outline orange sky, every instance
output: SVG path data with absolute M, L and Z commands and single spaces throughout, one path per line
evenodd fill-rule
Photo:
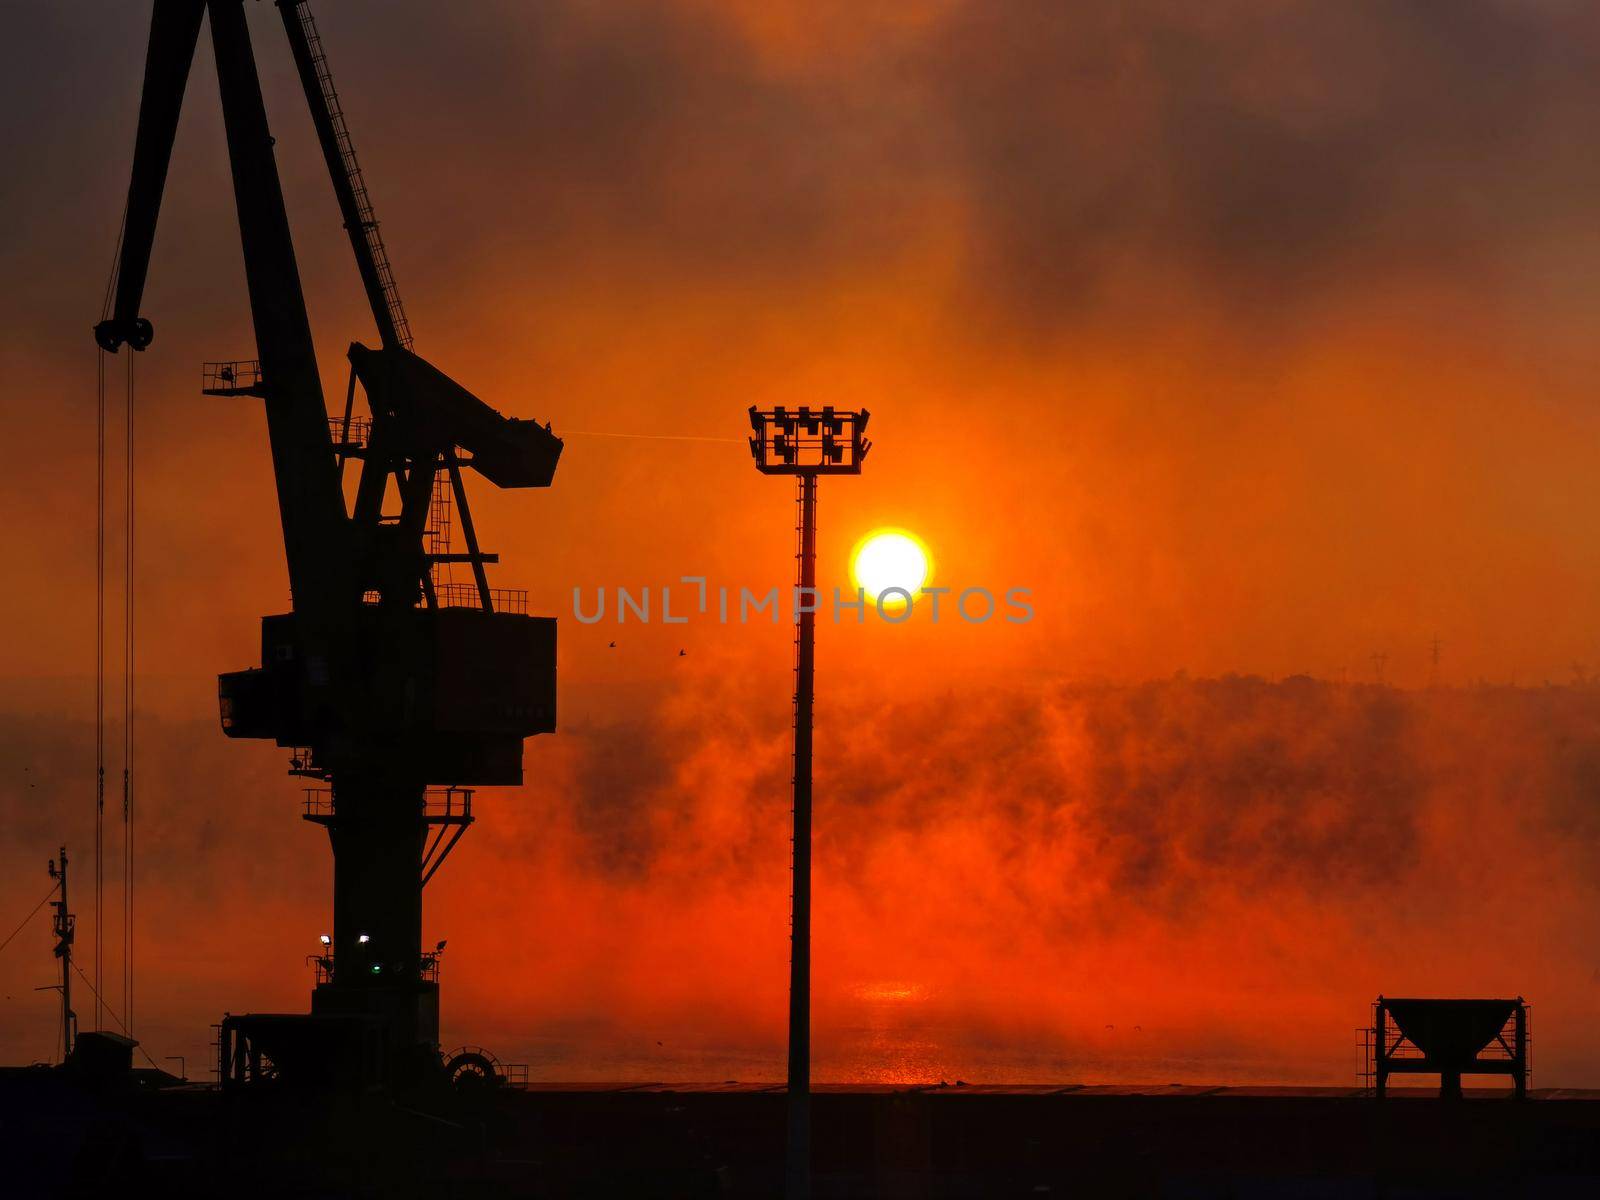
M 421 351 L 500 410 L 575 431 L 740 437 L 748 403 L 867 405 L 877 446 L 862 477 L 823 486 L 822 578 L 844 583 L 847 548 L 876 524 L 911 527 L 931 544 L 941 584 L 1032 588 L 1038 618 L 1027 626 L 823 626 L 819 729 L 832 756 L 819 770 L 819 1056 L 839 1074 L 869 1074 L 882 1022 L 902 1030 L 897 1071 L 1024 1073 L 1030 1053 L 1111 1075 L 1193 1060 L 1194 1077 L 1346 1078 L 1348 1034 L 1375 990 L 1521 990 L 1540 1006 L 1541 1063 L 1579 1083 L 1600 1075 L 1600 1043 L 1576 1028 L 1593 991 L 1584 748 L 1594 735 L 1590 692 L 1472 692 L 1410 699 L 1370 778 L 1339 765 L 1372 751 L 1374 693 L 1332 694 L 1265 716 L 1174 684 L 1143 705 L 1138 681 L 1234 672 L 1368 682 L 1379 651 L 1390 683 L 1421 687 L 1437 635 L 1445 684 L 1567 682 L 1599 665 L 1600 539 L 1587 507 L 1595 463 L 1593 309 L 1598 21 L 1569 3 L 1033 6 L 943 2 L 861 16 L 859 6 L 722 2 L 436 6 L 365 1 L 320 6 L 319 19 Z M 792 569 L 790 488 L 755 474 L 739 445 L 573 437 L 549 493 L 472 494 L 497 585 L 529 587 L 539 610 L 560 615 L 563 732 L 530 744 L 524 793 L 494 798 L 430 894 L 430 930 L 451 938 L 445 1020 L 460 1040 L 499 1041 L 570 1069 L 688 1070 L 650 1059 L 654 1041 L 740 1072 L 781 1056 L 787 629 L 583 627 L 569 618 L 572 587 L 667 584 L 688 573 L 765 590 Z M 198 396 L 198 363 L 253 353 L 213 76 L 202 38 L 144 303 L 158 336 L 139 362 L 139 606 L 150 1037 L 197 1054 L 218 1011 L 303 1005 L 301 959 L 321 927 L 328 861 L 272 748 L 224 743 L 215 727 L 214 673 L 254 662 L 260 614 L 282 608 L 286 589 L 262 418 L 253 403 Z M 26 3 L 1 54 L 0 437 L 18 450 L 0 480 L 11 583 L 0 596 L 3 625 L 0 915 L 32 906 L 59 838 L 88 836 L 93 600 L 93 324 L 126 183 L 145 18 Z M 374 337 L 274 14 L 250 11 L 327 389 L 338 392 L 347 341 Z M 39 947 L 20 940 L 1 956 L 0 1054 L 15 1060 L 47 1050 Z M 1372 847 L 1362 811 L 1398 773 L 1415 822 L 1410 849 L 1375 874 L 1317 874 Z M 1238 747 L 1215 773 L 1129 782 L 1105 764 L 1184 761 L 1173 722 Z M 1457 802 L 1519 826 L 1540 869 L 1490 864 Z M 1129 892 L 1125 838 L 1176 838 L 1187 865 L 1161 857 Z M 1478 930 L 1515 913 L 1516 961 L 1487 958 Z M 1263 807 L 1254 770 L 1311 755 Z M 1153 1052 L 1107 1042 L 1106 1023 L 1150 1030 Z M 619 1050 L 637 1024 L 671 1032 Z

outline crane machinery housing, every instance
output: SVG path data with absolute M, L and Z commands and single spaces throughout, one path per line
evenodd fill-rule
M 318 962 L 310 1013 L 230 1015 L 221 1029 L 219 1072 L 226 1087 L 268 1079 L 313 1085 L 403 1085 L 440 1076 L 437 954 L 422 947 L 422 887 L 471 822 L 472 786 L 521 784 L 523 739 L 555 728 L 555 620 L 526 614 L 525 595 L 489 588 L 485 567 L 498 559 L 480 550 L 462 479 L 466 467 L 501 488 L 549 487 L 563 444 L 545 424 L 503 416 L 418 355 L 307 0 L 276 1 L 380 340 L 376 349 L 353 342 L 343 416 L 328 413 L 242 0 L 155 0 L 113 302 L 94 332 L 102 351 L 145 350 L 154 333 L 140 306 L 180 110 L 203 18 L 209 16 L 257 354 L 255 360 L 206 364 L 205 393 L 259 398 L 265 411 L 293 610 L 262 618 L 261 666 L 219 676 L 220 724 L 229 737 L 269 739 L 292 750 L 290 772 L 313 779 L 305 817 L 327 829 L 333 856 L 333 932 Z M 467 549 L 455 554 L 428 525 L 441 493 L 451 498 Z M 440 566 L 469 565 L 472 585 L 441 583 Z M 358 385 L 370 416 L 354 410 Z M 348 504 L 345 470 L 356 472 Z

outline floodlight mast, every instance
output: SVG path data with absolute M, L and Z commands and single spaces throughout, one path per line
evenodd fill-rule
M 870 412 L 837 411 L 829 405 L 817 413 L 806 407 L 792 413 L 781 407 L 766 411 L 748 409 L 754 436 L 748 440 L 757 469 L 765 474 L 798 476 L 798 580 L 793 607 L 797 626 L 795 655 L 791 952 L 787 1085 L 788 1101 L 786 1193 L 790 1200 L 801 1200 L 811 1195 L 810 1036 L 811 846 L 815 614 L 817 599 L 815 568 L 817 483 L 822 474 L 859 474 L 870 444 L 864 436 Z

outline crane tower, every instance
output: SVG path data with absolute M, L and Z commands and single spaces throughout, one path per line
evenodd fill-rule
M 291 773 L 310 778 L 305 817 L 326 829 L 334 858 L 333 932 L 319 961 L 310 1014 L 234 1016 L 222 1028 L 221 1072 L 229 1085 L 257 1079 L 405 1083 L 438 1070 L 437 955 L 422 952 L 422 887 L 472 820 L 472 787 L 521 784 L 523 739 L 555 728 L 555 620 L 526 614 L 526 594 L 491 589 L 467 501 L 463 472 L 473 471 L 499 488 L 549 487 L 563 444 L 545 425 L 500 414 L 412 350 L 411 331 L 307 0 L 276 0 L 378 334 L 378 347 L 352 342 L 343 415 L 329 418 L 242 0 L 155 0 L 113 304 L 94 332 L 102 350 L 146 349 L 155 330 L 139 310 L 178 118 L 203 18 L 209 16 L 257 357 L 205 365 L 206 394 L 259 399 L 265 412 L 292 603 L 291 611 L 262 618 L 261 665 L 219 677 L 221 725 L 229 737 L 267 739 L 291 750 Z M 429 515 L 437 492 L 449 490 L 467 547 L 458 554 L 429 537 Z M 470 565 L 472 585 L 442 583 L 441 563 Z

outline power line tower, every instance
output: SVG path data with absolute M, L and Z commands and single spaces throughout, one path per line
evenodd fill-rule
M 818 603 L 815 578 L 817 481 L 822 474 L 858 474 L 871 444 L 863 437 L 870 415 L 867 411 L 837 413 L 830 405 L 817 414 L 805 406 L 793 414 L 780 407 L 762 412 L 751 406 L 749 416 L 754 434 L 748 441 L 758 470 L 765 474 L 798 476 L 798 579 L 793 606 L 796 623 L 794 718 L 791 963 L 787 1091 L 788 1103 L 786 1193 L 790 1200 L 800 1200 L 811 1195 L 810 1060 L 810 939 L 812 786 L 815 610 Z
M 1386 652 L 1374 652 L 1370 657 L 1374 670 L 1374 678 L 1377 685 L 1381 686 L 1385 683 L 1384 673 L 1388 656 Z
M 1437 689 L 1440 682 L 1439 670 L 1440 660 L 1441 642 L 1436 634 L 1432 639 L 1430 645 L 1430 666 L 1429 689 Z

